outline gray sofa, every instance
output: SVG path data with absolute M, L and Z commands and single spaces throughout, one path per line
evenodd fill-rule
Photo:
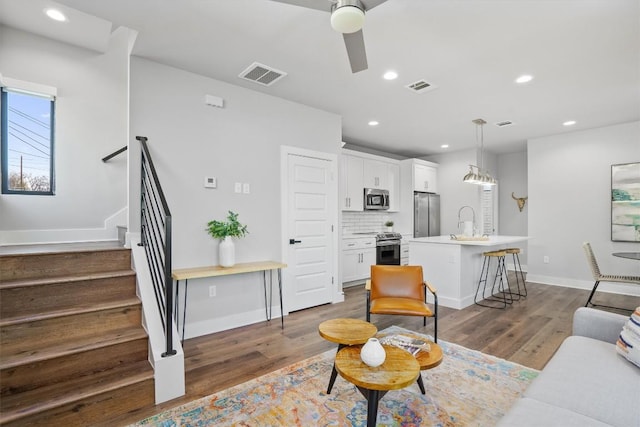
M 565 340 L 549 362 L 516 403 L 500 421 L 498 425 L 503 427 L 510 426 L 605 426 L 640 427 L 640 368 L 634 365 L 616 352 L 615 343 L 620 332 L 628 317 L 608 312 L 582 307 L 575 312 L 573 322 L 573 335 Z

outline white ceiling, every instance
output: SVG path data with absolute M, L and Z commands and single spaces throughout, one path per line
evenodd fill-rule
M 476 146 L 474 118 L 484 118 L 488 123 L 484 129 L 485 149 L 498 153 L 523 151 L 527 139 L 626 122 L 640 120 L 640 0 L 389 0 L 367 13 L 364 30 L 369 69 L 352 75 L 341 35 L 331 30 L 328 13 L 267 0 L 58 0 L 62 8 L 72 8 L 114 23 L 113 30 L 122 25 L 139 31 L 133 54 L 237 85 L 339 114 L 343 119 L 343 140 L 349 143 L 407 156 L 441 153 L 440 144 L 449 144 L 451 152 Z M 42 10 L 49 0 L 0 0 L 0 22 L 55 38 L 55 26 L 68 29 L 82 22 L 83 13 L 66 23 L 42 22 Z M 239 79 L 237 75 L 256 60 L 289 74 L 269 88 Z M 405 86 L 423 78 L 438 87 L 423 94 L 411 93 Z M 525 72 L 536 77 L 526 85 L 515 85 L 514 79 Z M 382 80 L 383 72 L 393 69 L 400 75 L 396 81 Z M 87 27 L 78 27 L 78 44 L 88 37 Z M 515 125 L 498 129 L 494 123 L 509 120 Z M 566 120 L 577 120 L 574 127 L 561 126 Z M 371 119 L 381 122 L 376 128 L 366 125 Z

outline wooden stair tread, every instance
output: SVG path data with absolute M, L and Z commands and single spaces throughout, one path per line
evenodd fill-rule
M 0 290 L 15 288 L 46 285 L 51 284 L 76 282 L 110 278 L 135 276 L 136 272 L 130 269 L 128 270 L 118 270 L 99 273 L 71 275 L 67 276 L 50 277 L 34 279 L 24 279 L 5 281 L 0 281 Z
M 113 331 L 104 334 L 99 337 L 92 336 L 86 337 L 82 340 L 76 339 L 69 342 L 61 342 L 57 345 L 41 349 L 36 349 L 29 352 L 20 352 L 16 354 L 3 354 L 0 363 L 0 369 L 6 369 L 18 366 L 25 365 L 46 360 L 95 349 L 147 337 L 146 331 L 140 327 L 129 328 Z
M 144 381 L 153 379 L 153 370 L 149 362 L 145 360 L 90 375 L 77 377 L 68 382 L 58 383 L 14 395 L 7 395 L 2 397 L 1 405 L 0 424 L 16 420 L 69 404 L 73 404 L 89 397 L 94 396 Z
M 4 327 L 24 323 L 31 322 L 59 317 L 70 316 L 79 314 L 95 312 L 117 308 L 121 308 L 141 305 L 140 300 L 136 297 L 131 297 L 127 298 L 122 298 L 112 301 L 107 301 L 100 303 L 96 303 L 84 305 L 79 305 L 69 308 L 64 308 L 56 310 L 51 310 L 47 312 L 32 314 L 10 318 L 4 318 L 0 320 L 0 327 Z

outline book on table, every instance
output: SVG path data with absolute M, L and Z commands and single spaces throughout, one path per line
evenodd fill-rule
M 413 337 L 400 334 L 391 335 L 385 336 L 379 339 L 380 343 L 397 347 L 405 350 L 410 352 L 414 356 L 420 351 L 430 352 L 430 346 L 428 342 L 424 340 Z

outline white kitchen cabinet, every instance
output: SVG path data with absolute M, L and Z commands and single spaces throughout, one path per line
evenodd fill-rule
M 363 165 L 364 159 L 359 157 L 343 154 L 341 160 L 341 174 L 340 178 L 341 182 L 340 188 L 341 188 L 340 202 L 341 210 L 346 211 L 363 211 L 364 207 Z
M 401 244 L 400 261 L 400 265 L 409 265 L 409 243 L 404 241 L 404 238 Z
M 414 163 L 413 167 L 414 183 L 414 191 L 424 192 L 437 193 L 437 169 L 433 167 L 418 163 Z
M 364 159 L 363 172 L 363 178 L 364 188 L 371 188 L 389 190 L 388 181 L 388 165 L 389 163 L 381 161 L 369 159 Z
M 391 164 L 387 164 L 387 170 L 389 197 L 390 203 L 389 212 L 398 212 L 400 209 L 400 168 L 398 164 L 393 164 L 389 163 Z
M 375 237 L 365 238 L 344 239 L 342 251 L 342 282 L 348 282 L 370 278 L 370 266 L 376 264 L 376 256 Z

